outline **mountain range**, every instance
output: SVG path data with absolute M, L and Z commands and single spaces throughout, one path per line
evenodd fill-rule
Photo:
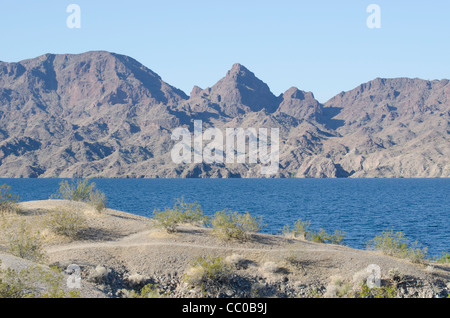
M 209 164 L 205 163 L 175 164 L 170 155 L 174 143 L 171 139 L 171 132 L 178 127 L 188 127 L 192 132 L 193 120 L 202 120 L 204 127 L 280 128 L 280 159 L 278 173 L 273 177 L 324 178 L 355 177 L 415 178 L 450 177 L 449 119 L 450 115 L 450 82 L 446 79 L 429 81 L 416 78 L 378 78 L 335 96 L 323 104 L 316 100 L 313 94 L 292 86 L 279 96 L 274 95 L 266 84 L 245 67 L 237 63 L 213 86 L 206 88 L 194 87 L 189 95 L 164 81 L 160 76 L 131 57 L 104 51 L 93 51 L 80 54 L 48 54 L 15 63 L 0 62 L 0 177 L 114 177 L 145 178 L 228 177 L 255 178 L 261 177 L 257 163 Z

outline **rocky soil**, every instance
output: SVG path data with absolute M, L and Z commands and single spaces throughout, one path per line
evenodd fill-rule
M 275 235 L 254 234 L 248 242 L 224 241 L 211 234 L 211 229 L 187 225 L 180 227 L 176 233 L 169 234 L 157 227 L 151 219 L 109 209 L 100 214 L 84 203 L 76 203 L 77 208 L 88 218 L 88 227 L 81 232 L 76 239 L 70 239 L 50 232 L 42 222 L 48 211 L 70 203 L 60 200 L 21 202 L 19 215 L 3 216 L 2 222 L 19 218 L 26 221 L 34 230 L 39 230 L 47 257 L 42 267 L 56 266 L 65 272 L 70 264 L 76 264 L 81 270 L 81 296 L 86 298 L 109 297 L 128 297 L 132 290 L 139 292 L 142 287 L 148 284 L 155 284 L 159 293 L 169 297 L 185 298 L 193 297 L 338 297 L 340 288 L 345 285 L 350 290 L 356 290 L 370 275 L 369 266 L 374 264 L 380 267 L 382 286 L 394 286 L 398 297 L 416 297 L 421 298 L 448 297 L 450 287 L 450 266 L 427 260 L 424 264 L 414 264 L 408 261 L 382 255 L 374 251 L 358 250 L 339 245 L 323 244 Z M 231 270 L 227 275 L 207 288 L 203 288 L 186 282 L 186 273 L 192 273 L 192 261 L 199 257 L 221 257 Z M 34 263 L 8 254 L 3 232 L 0 238 L 0 257 L 3 268 L 24 268 Z

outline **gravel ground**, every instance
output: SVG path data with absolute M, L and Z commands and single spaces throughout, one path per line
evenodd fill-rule
M 186 225 L 180 227 L 177 233 L 168 234 L 154 226 L 152 219 L 108 209 L 99 214 L 86 204 L 59 200 L 25 202 L 20 204 L 20 215 L 9 217 L 25 219 L 28 224 L 41 231 L 47 256 L 44 266 L 53 265 L 65 271 L 69 265 L 75 264 L 80 268 L 81 280 L 81 297 L 126 297 L 130 290 L 138 290 L 149 282 L 170 297 L 310 297 L 318 294 L 328 297 L 337 297 L 339 289 L 345 284 L 356 289 L 360 281 L 365 281 L 370 273 L 367 269 L 375 264 L 380 270 L 382 284 L 394 284 L 397 288 L 399 297 L 447 297 L 450 286 L 450 266 L 429 262 L 425 264 L 413 264 L 407 261 L 381 255 L 372 251 L 358 250 L 343 246 L 316 243 L 273 235 L 255 234 L 247 242 L 223 241 L 213 236 L 210 229 Z M 68 239 L 51 233 L 42 223 L 48 211 L 69 203 L 88 218 L 87 228 L 75 239 Z M 202 289 L 186 283 L 183 276 L 191 270 L 193 260 L 200 256 L 222 257 L 233 268 L 221 280 Z M 6 246 L 2 240 L 0 259 L 3 267 L 20 269 L 32 263 L 6 254 Z

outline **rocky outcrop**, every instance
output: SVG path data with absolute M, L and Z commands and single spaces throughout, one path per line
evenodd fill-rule
M 321 116 L 322 112 L 322 108 L 320 104 L 314 97 L 313 93 L 307 92 L 302 91 L 295 87 L 293 87 L 288 90 L 281 96 L 282 100 L 277 110 L 279 113 L 284 113 L 293 117 L 300 120 L 317 120 Z

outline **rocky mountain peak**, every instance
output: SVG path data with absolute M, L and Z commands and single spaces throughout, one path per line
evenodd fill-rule
M 304 119 L 308 120 L 314 118 L 320 115 L 321 111 L 321 105 L 314 97 L 313 93 L 300 90 L 296 87 L 291 87 L 281 96 L 282 100 L 277 111 L 290 115 L 298 119 Z
M 226 78 L 235 79 L 239 78 L 243 78 L 247 77 L 256 78 L 255 74 L 246 68 L 246 67 L 239 63 L 234 63 L 236 64 L 233 64 L 231 69 L 227 72 Z
M 202 91 L 202 90 L 199 86 L 195 85 L 194 86 L 190 94 L 191 99 L 193 97 L 194 97 L 198 96 Z
M 235 115 L 251 111 L 255 112 L 264 110 L 270 113 L 274 112 L 278 106 L 279 102 L 276 96 L 270 90 L 267 84 L 256 77 L 255 74 L 239 63 L 235 63 L 227 73 L 225 77 L 218 81 L 215 85 L 210 88 L 209 93 L 213 101 L 217 102 L 221 107 L 224 113 L 228 115 Z

